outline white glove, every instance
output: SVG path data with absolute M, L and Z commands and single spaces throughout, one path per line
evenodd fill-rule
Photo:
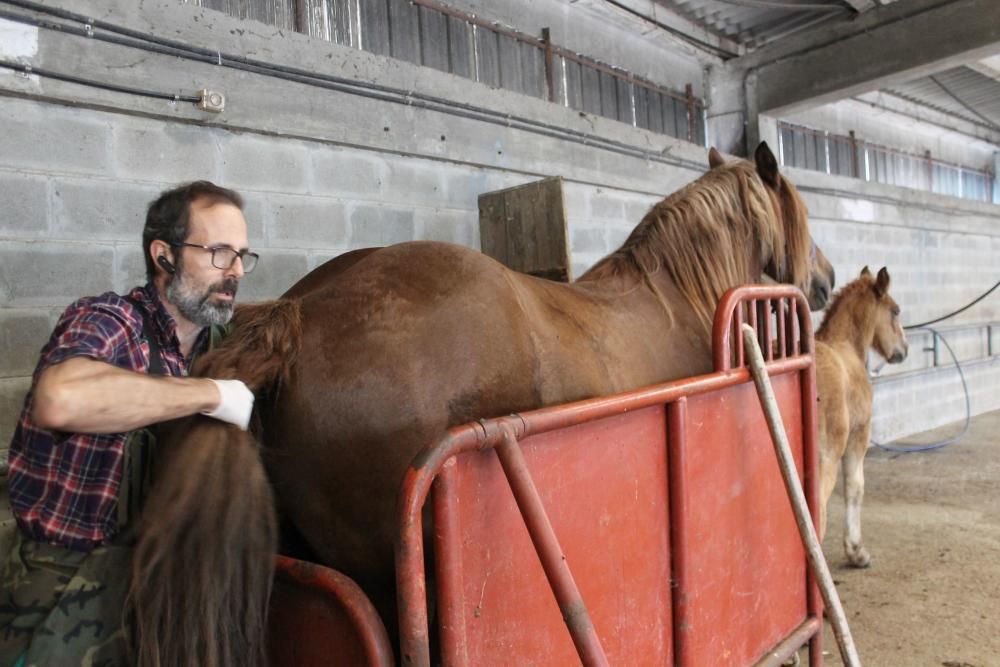
M 243 430 L 247 430 L 253 407 L 255 396 L 241 380 L 219 380 L 211 379 L 218 389 L 220 396 L 219 405 L 213 410 L 204 410 L 201 414 L 235 425 Z

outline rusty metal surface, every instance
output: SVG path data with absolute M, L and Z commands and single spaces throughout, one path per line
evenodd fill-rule
M 816 519 L 814 386 L 811 324 L 803 296 L 795 289 L 750 287 L 726 293 L 715 326 L 717 373 L 455 428 L 419 454 L 405 477 L 400 497 L 397 554 L 402 664 L 430 665 L 430 650 L 421 512 L 433 482 L 436 527 L 437 593 L 444 665 L 569 664 L 605 659 L 611 664 L 748 665 L 811 640 L 811 665 L 822 664 L 819 634 L 821 612 L 761 414 L 743 360 L 741 341 L 731 335 L 745 316 L 756 324 L 773 359 L 768 365 Z M 579 591 L 548 583 L 539 558 L 549 559 L 555 550 Z M 521 513 L 550 524 L 559 542 L 535 549 Z M 576 591 L 600 643 L 573 641 Z M 494 451 L 506 438 L 523 448 L 524 465 L 510 466 L 506 476 Z M 511 488 L 526 483 L 538 490 L 515 501 Z
M 278 555 L 276 562 L 275 582 L 270 604 L 268 630 L 268 650 L 271 664 L 301 667 L 321 667 L 331 664 L 334 655 L 336 664 L 364 667 L 393 667 L 395 663 L 391 646 L 382 621 L 366 596 L 354 582 L 343 574 L 323 566 Z

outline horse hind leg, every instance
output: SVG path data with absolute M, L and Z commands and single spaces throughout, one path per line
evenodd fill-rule
M 845 529 L 844 546 L 846 555 L 850 565 L 859 568 L 868 568 L 871 562 L 870 554 L 862 544 L 861 521 L 861 509 L 864 493 L 864 476 L 863 465 L 870 435 L 870 424 L 852 434 L 843 458 L 844 493 L 846 509 L 845 514 Z

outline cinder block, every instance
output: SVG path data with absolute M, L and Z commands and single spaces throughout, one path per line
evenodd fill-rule
M 238 296 L 239 302 L 251 302 L 272 299 L 278 297 L 308 272 L 310 262 L 305 252 L 287 251 L 268 251 L 261 259 L 255 271 L 241 281 Z
M 486 171 L 482 169 L 444 164 L 439 166 L 439 174 L 444 186 L 444 197 L 447 201 L 449 206 L 457 208 L 478 208 L 478 197 L 487 191 L 488 177 Z
M 25 397 L 31 385 L 31 377 L 16 377 L 12 378 L 0 378 L 0 449 L 7 450 L 12 437 L 23 406 Z M 6 457 L 5 450 L 2 455 Z
M 13 242 L 0 242 L 0 305 L 29 306 L 64 306 L 82 296 L 99 294 L 113 289 L 114 259 L 114 250 L 111 246 L 88 244 L 29 244 Z
M 590 217 L 592 221 L 601 220 L 605 220 L 615 222 L 620 222 L 625 220 L 625 204 L 611 191 L 599 188 L 589 197 L 590 209 Z
M 440 241 L 459 244 L 479 250 L 478 230 L 478 211 L 472 211 L 430 209 L 418 209 L 414 212 L 418 239 Z
M 52 228 L 58 238 L 75 239 L 134 239 L 140 242 L 148 205 L 158 196 L 160 189 L 118 181 L 74 179 L 55 179 L 52 184 L 52 209 L 53 213 Z
M 222 135 L 221 180 L 226 186 L 239 190 L 259 190 L 271 192 L 305 193 L 308 188 L 308 175 L 310 168 L 310 158 L 306 144 L 300 141 L 262 137 L 254 135 L 226 133 Z
M 434 161 L 391 156 L 387 160 L 387 172 L 384 190 L 387 203 L 399 205 L 420 205 L 434 207 L 447 207 L 451 205 L 445 194 L 443 182 L 439 170 L 440 165 Z
M 47 312 L 43 310 L 23 309 L 0 309 L 0 377 L 11 377 L 31 374 L 37 362 L 39 353 L 51 333 L 51 327 Z
M 602 228 L 576 228 L 571 230 L 571 248 L 573 253 L 606 253 L 608 250 L 608 244 L 606 231 Z
M 372 205 L 356 205 L 349 215 L 351 230 L 351 244 L 356 247 L 371 246 L 380 246 L 414 240 L 415 234 L 414 212 L 410 210 L 399 209 Z
M 319 145 L 311 149 L 310 191 L 314 194 L 343 196 L 347 198 L 372 199 L 381 198 L 385 192 L 385 185 L 389 169 L 385 159 L 378 154 L 365 151 L 340 149 Z
M 316 197 L 272 195 L 268 199 L 270 218 L 267 224 L 266 235 L 269 246 L 284 247 L 317 247 L 340 246 L 345 244 L 348 236 L 347 222 L 345 214 L 345 206 L 338 200 Z
M 266 238 L 266 227 L 269 220 L 269 211 L 268 196 L 264 193 L 250 191 L 246 193 L 240 193 L 244 202 L 243 211 L 247 224 L 249 241 L 252 248 L 264 245 Z
M 115 265 L 114 290 L 121 295 L 137 285 L 143 285 L 147 282 L 144 255 L 140 247 L 139 241 L 133 246 L 118 245 L 115 249 Z
M 220 173 L 219 165 L 220 155 L 218 136 L 221 131 L 206 127 L 198 127 L 175 123 L 123 117 L 115 122 L 113 134 L 113 149 L 115 169 L 120 178 L 151 181 L 171 187 L 184 182 L 199 180 L 208 180 L 224 186 L 218 181 Z
M 60 172 L 98 174 L 110 174 L 111 122 L 104 122 L 108 116 L 91 111 L 5 97 L 0 99 L 0 115 L 4 120 L 3 130 L 0 134 L 0 154 L 5 167 L 24 168 Z
M 0 213 L 0 235 L 22 237 L 46 237 L 49 233 L 49 216 L 47 178 L 13 173 L 0 172 L 0 202 L 3 202 L 3 209 Z

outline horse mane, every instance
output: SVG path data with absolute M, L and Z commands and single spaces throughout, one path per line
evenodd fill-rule
M 156 667 L 179 665 L 259 667 L 267 662 L 264 641 L 277 540 L 277 522 L 273 496 L 260 456 L 256 440 L 238 427 L 205 417 L 197 416 L 169 424 L 159 441 L 162 460 L 143 512 L 136 543 L 127 609 L 136 629 L 135 653 L 138 665 Z M 238 307 L 234 316 L 234 331 L 218 347 L 202 356 L 195 365 L 195 374 L 221 379 L 240 378 L 257 394 L 286 380 L 297 357 L 301 339 L 301 316 L 298 302 L 291 299 Z
M 863 330 L 867 328 L 867 322 L 872 315 L 872 309 L 866 309 L 860 314 L 853 306 L 859 297 L 870 291 L 875 284 L 875 278 L 870 275 L 862 275 L 846 285 L 835 293 L 826 309 L 822 323 L 815 333 L 815 338 L 819 340 L 828 340 L 836 334 L 835 329 L 843 325 L 843 321 L 846 316 L 851 327 Z M 858 319 L 859 315 L 865 319 Z
M 763 183 L 753 163 L 742 160 L 712 168 L 698 179 L 666 198 L 651 209 L 619 249 L 603 259 L 583 275 L 580 280 L 598 279 L 615 276 L 640 278 L 650 286 L 669 315 L 670 307 L 650 277 L 664 268 L 702 322 L 710 331 L 717 303 L 726 290 L 747 281 L 753 268 L 747 247 L 759 248 L 761 257 L 771 257 L 780 280 L 804 288 L 808 284 L 810 239 L 807 226 L 805 206 L 792 185 L 779 174 L 781 186 L 776 194 Z
M 200 357 L 194 367 L 193 374 L 218 379 L 241 379 L 252 391 L 257 392 L 269 385 L 286 381 L 297 359 L 301 338 L 301 317 L 299 301 L 292 299 L 279 299 L 273 301 L 237 306 L 232 322 L 232 331 L 219 346 Z

